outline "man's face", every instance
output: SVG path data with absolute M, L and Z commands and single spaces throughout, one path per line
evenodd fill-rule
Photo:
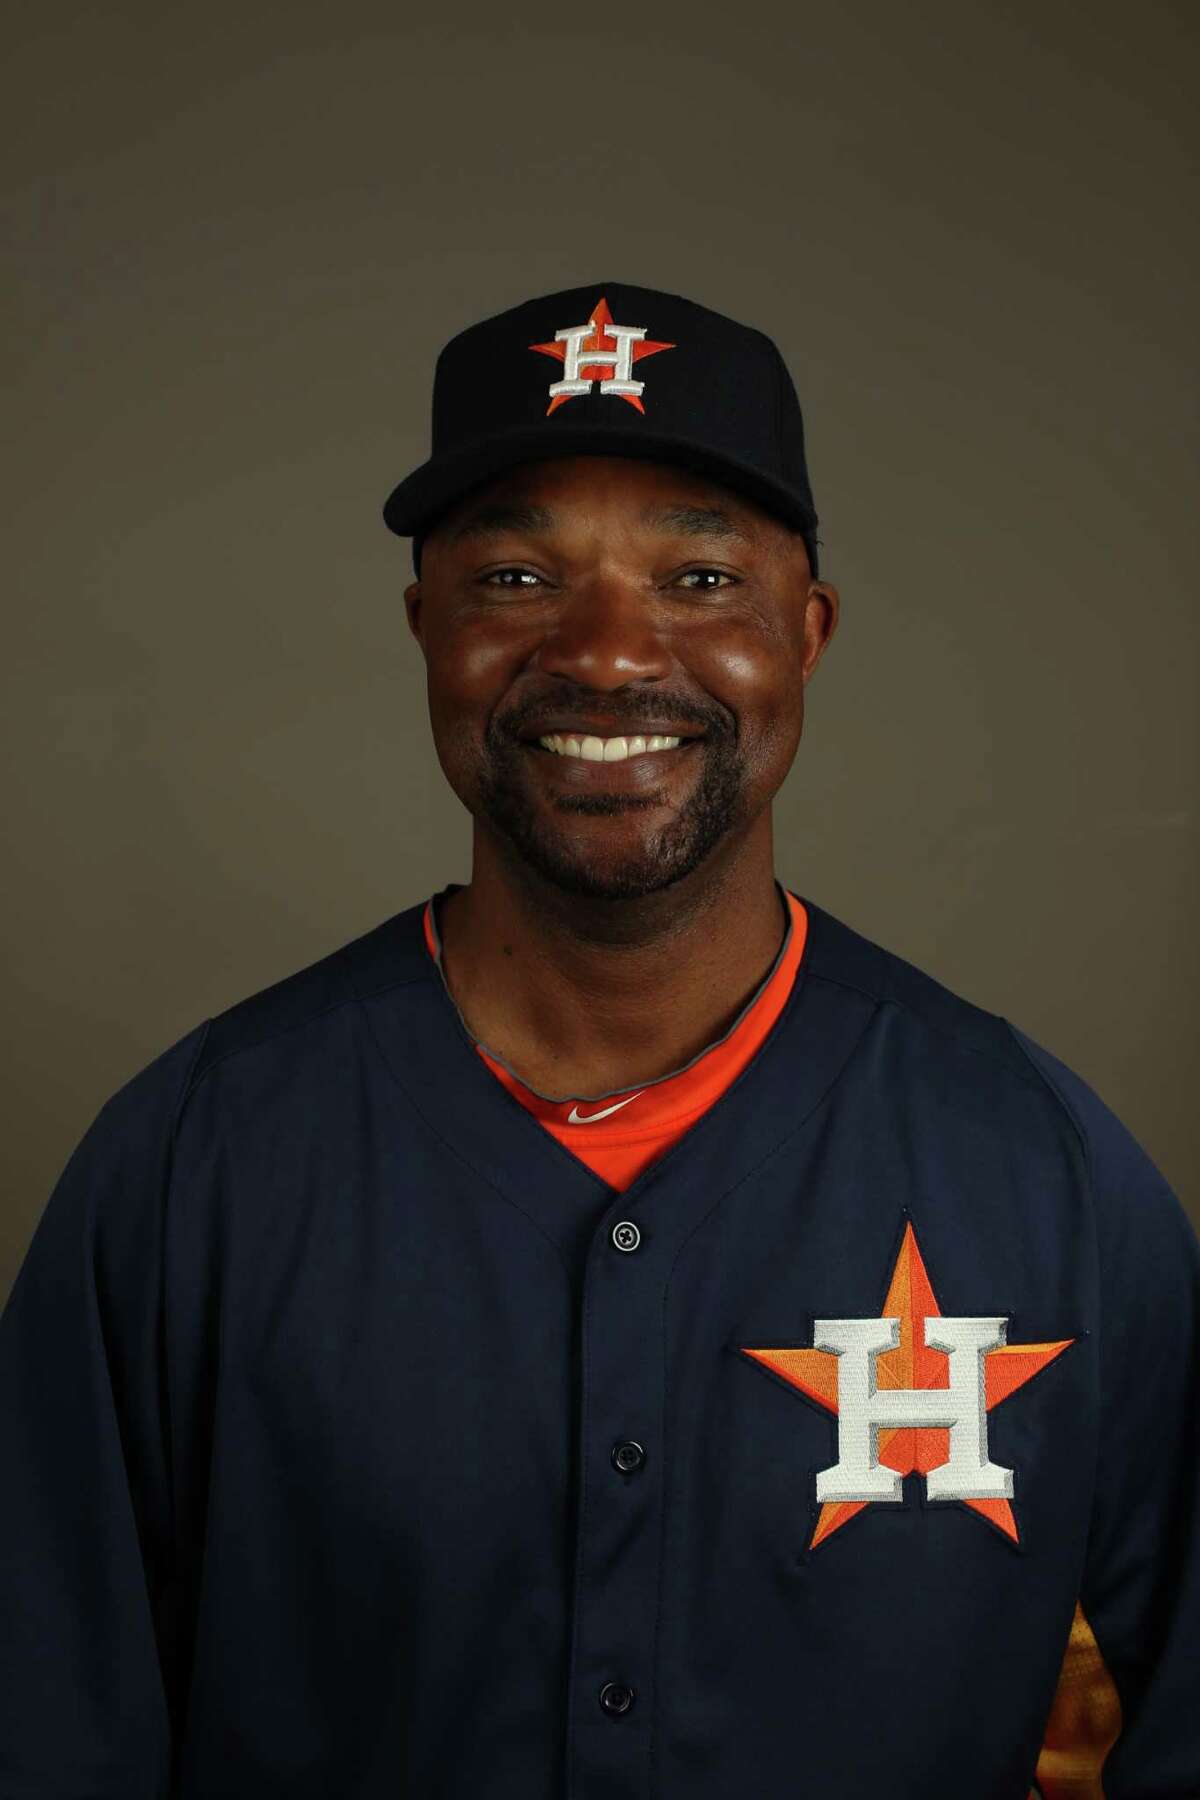
M 425 656 L 431 721 L 437 754 L 452 789 L 497 846 L 561 889 L 593 897 L 628 898 L 669 887 L 712 857 L 734 851 L 759 822 L 769 827 L 769 803 L 787 775 L 802 732 L 804 687 L 837 623 L 837 590 L 812 579 L 803 540 L 758 507 L 717 484 L 674 467 L 615 457 L 578 456 L 521 467 L 474 492 L 442 520 L 423 546 L 421 579 L 405 591 L 408 620 Z M 639 741 L 668 734 L 682 739 L 675 747 L 643 749 Z

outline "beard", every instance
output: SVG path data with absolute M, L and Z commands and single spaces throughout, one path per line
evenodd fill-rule
M 556 830 L 553 816 L 546 818 L 541 807 L 525 798 L 526 769 L 524 759 L 533 753 L 508 736 L 489 729 L 484 763 L 476 790 L 478 812 L 538 876 L 565 892 L 593 899 L 634 899 L 669 887 L 693 872 L 745 817 L 746 774 L 734 737 L 724 718 L 704 721 L 703 768 L 696 784 L 672 819 L 651 829 L 639 843 L 621 851 L 579 842 L 569 832 Z M 660 809 L 661 795 L 596 794 L 556 795 L 552 812 L 568 820 L 571 815 L 612 816 Z

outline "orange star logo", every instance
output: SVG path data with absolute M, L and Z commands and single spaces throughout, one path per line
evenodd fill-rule
M 899 1322 L 896 1346 L 874 1356 L 875 1386 L 878 1390 L 933 1390 L 949 1388 L 949 1354 L 926 1343 L 926 1322 L 943 1318 L 911 1225 L 907 1220 L 880 1317 Z M 781 1379 L 829 1414 L 839 1418 L 839 1355 L 817 1348 L 739 1348 L 744 1356 Z M 983 1404 L 987 1414 L 1016 1392 L 1077 1340 L 1069 1338 L 1052 1342 L 997 1347 L 983 1352 Z M 899 1475 L 927 1474 L 951 1460 L 950 1431 L 946 1426 L 877 1426 L 874 1453 L 879 1463 Z M 815 1548 L 870 1504 L 871 1500 L 826 1501 L 820 1508 L 809 1549 Z M 960 1503 L 974 1510 L 1015 1544 L 1020 1540 L 1010 1500 L 1006 1498 L 962 1498 Z
M 644 384 L 630 380 L 632 365 L 656 353 L 676 347 L 670 343 L 646 340 L 643 328 L 615 327 L 605 297 L 599 298 L 585 327 L 569 328 L 553 342 L 529 345 L 530 349 L 554 358 L 564 364 L 565 381 L 553 385 L 546 417 L 578 393 L 590 391 L 592 382 L 601 382 L 601 392 L 612 393 L 645 414 L 640 395 Z M 600 353 L 602 361 L 588 363 L 587 352 Z M 574 387 L 574 392 L 555 391 L 567 387 Z

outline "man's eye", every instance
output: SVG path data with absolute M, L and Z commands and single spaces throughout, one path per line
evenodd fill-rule
M 521 586 L 523 580 L 530 583 L 540 582 L 541 578 L 529 570 L 521 567 L 508 567 L 492 571 L 483 578 L 485 584 L 494 583 L 511 588 Z M 516 581 L 506 581 L 505 577 L 517 577 Z
M 683 582 L 687 582 L 693 577 L 714 577 L 723 582 L 729 582 L 735 579 L 722 570 L 711 568 L 702 568 L 686 571 L 678 578 Z M 715 591 L 715 587 L 707 586 L 699 591 Z

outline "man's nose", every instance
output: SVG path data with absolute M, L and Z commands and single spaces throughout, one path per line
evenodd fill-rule
M 563 600 L 534 660 L 540 672 L 570 679 L 579 685 L 601 690 L 618 687 L 632 681 L 666 677 L 671 671 L 673 660 L 655 618 L 653 598 L 632 583 L 612 574 L 573 588 Z

